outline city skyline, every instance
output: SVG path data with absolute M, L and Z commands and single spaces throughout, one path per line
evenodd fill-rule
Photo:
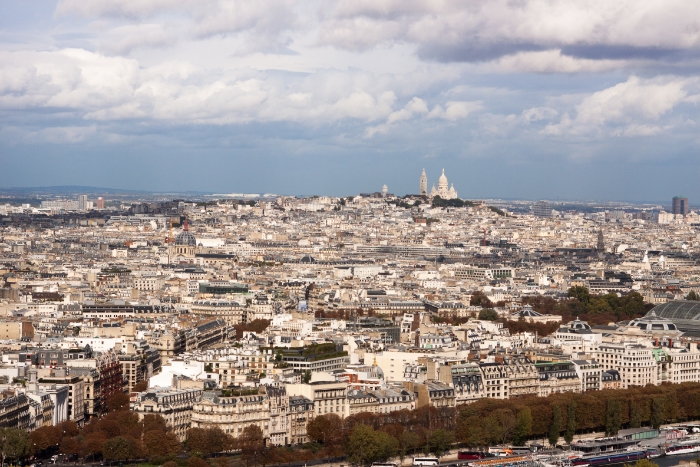
M 518 10 L 505 1 L 466 7 L 450 2 L 409 5 L 390 2 L 285 2 L 276 6 L 241 2 L 107 1 L 64 1 L 3 3 L 0 42 L 0 164 L 0 187 L 87 185 L 136 190 L 344 195 L 379 190 L 385 183 L 393 194 L 415 194 L 415 174 L 425 167 L 435 180 L 444 166 L 462 198 L 664 200 L 677 191 L 697 200 L 700 194 L 692 176 L 700 167 L 697 157 L 698 39 L 690 33 L 700 22 L 699 6 L 663 2 L 572 5 L 562 1 L 543 11 L 539 2 L 525 2 Z

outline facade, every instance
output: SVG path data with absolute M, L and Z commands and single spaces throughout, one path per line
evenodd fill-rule
M 266 390 L 269 402 L 270 417 L 269 428 L 269 443 L 276 446 L 283 446 L 289 444 L 289 430 L 288 426 L 290 405 L 288 396 L 285 387 L 267 387 Z
M 532 208 L 532 214 L 537 217 L 552 218 L 552 208 L 550 203 L 546 201 L 540 201 L 533 204 L 531 210 Z
M 303 396 L 289 396 L 289 407 L 287 424 L 289 432 L 288 439 L 289 444 L 301 444 L 309 442 L 307 435 L 307 426 L 309 421 L 313 420 L 315 414 L 313 401 Z
M 348 415 L 348 407 L 347 398 L 348 384 L 339 382 L 314 382 L 309 384 L 298 383 L 294 384 L 287 384 L 287 390 L 288 394 L 298 396 L 303 396 L 312 401 L 314 405 L 313 409 L 316 416 L 323 415 L 329 413 L 334 413 L 343 418 Z
M 256 425 L 261 429 L 264 438 L 268 440 L 270 436 L 270 404 L 266 393 L 251 389 L 251 395 L 229 396 L 219 392 L 205 391 L 202 395 L 201 401 L 194 404 L 192 414 L 192 428 L 218 428 L 234 437 L 240 437 L 247 426 Z
M 687 216 L 690 211 L 689 209 L 688 198 L 684 197 L 677 196 L 672 199 L 672 214 L 676 215 L 680 215 Z
M 148 414 L 158 414 L 164 418 L 168 427 L 172 429 L 180 441 L 185 441 L 187 430 L 191 427 L 192 423 L 193 406 L 201 401 L 203 392 L 202 388 L 181 388 L 183 389 L 157 387 L 138 394 L 132 400 L 130 406 L 131 410 L 137 413 L 141 419 Z

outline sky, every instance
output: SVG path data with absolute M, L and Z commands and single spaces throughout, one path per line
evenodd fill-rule
M 153 191 L 343 195 L 379 191 L 385 183 L 394 194 L 417 193 L 421 169 L 427 170 L 429 187 L 436 183 L 442 168 L 462 199 L 503 198 L 582 200 L 667 201 L 676 194 L 700 201 L 700 114 L 700 3 L 676 0 L 491 0 L 271 0 L 267 1 L 209 0 L 0 0 L 0 187 L 83 185 Z

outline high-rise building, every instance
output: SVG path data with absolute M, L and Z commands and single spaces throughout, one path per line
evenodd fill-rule
M 420 179 L 420 195 L 425 196 L 428 194 L 427 189 L 427 184 L 428 184 L 427 180 L 427 176 L 424 168 L 423 170 Z
M 98 197 L 97 200 L 96 205 L 96 209 L 104 209 L 104 201 L 103 197 Z
M 552 208 L 550 203 L 546 201 L 540 201 L 533 204 L 531 208 L 533 215 L 538 217 L 542 217 L 551 218 L 552 216 Z
M 79 195 L 78 204 L 78 209 L 81 211 L 86 211 L 87 209 L 87 205 L 88 199 L 87 195 Z
M 672 214 L 677 214 L 688 215 L 689 211 L 688 198 L 676 196 L 672 200 Z

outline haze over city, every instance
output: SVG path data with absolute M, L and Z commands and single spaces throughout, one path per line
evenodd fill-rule
M 698 59 L 700 6 L 692 2 L 670 1 L 512 2 L 312 1 L 248 2 L 143 0 L 3 1 L 0 8 L 0 187 L 79 185 L 154 191 L 193 190 L 220 193 L 271 193 L 339 196 L 379 190 L 384 183 L 398 195 L 417 192 L 416 174 L 424 167 L 434 181 L 445 167 L 465 198 L 583 199 L 645 201 L 666 201 L 673 195 L 700 197 L 694 175 L 698 170 Z

